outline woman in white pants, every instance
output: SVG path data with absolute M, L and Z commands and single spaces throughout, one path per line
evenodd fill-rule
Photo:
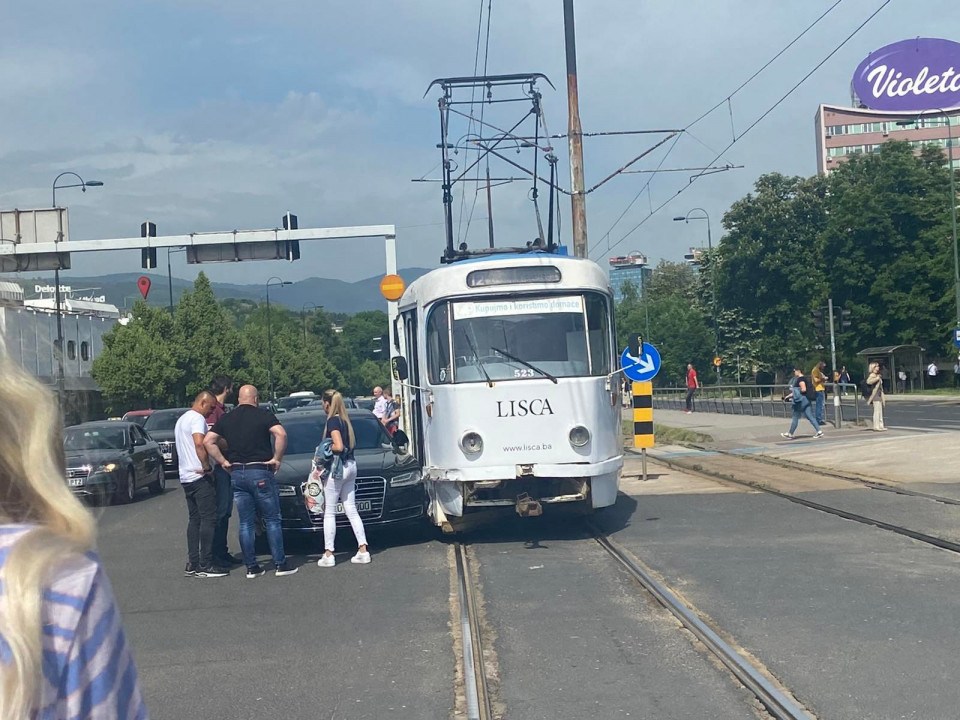
M 874 362 L 869 364 L 869 374 L 866 380 L 871 389 L 871 393 L 868 401 L 873 407 L 873 430 L 881 432 L 886 430 L 883 419 L 883 408 L 885 400 L 879 364 Z
M 367 547 L 364 526 L 357 510 L 355 499 L 357 467 L 354 457 L 355 439 L 354 431 L 340 393 L 333 390 L 326 390 L 322 398 L 327 417 L 324 438 L 331 439 L 332 451 L 342 462 L 343 469 L 342 476 L 336 478 L 334 472 L 328 472 L 324 484 L 325 507 L 323 524 L 324 530 L 325 552 L 318 562 L 319 567 L 333 567 L 335 563 L 336 507 L 338 502 L 342 502 L 345 514 L 349 520 L 358 544 L 358 552 L 351 559 L 351 563 L 364 564 L 371 562 Z

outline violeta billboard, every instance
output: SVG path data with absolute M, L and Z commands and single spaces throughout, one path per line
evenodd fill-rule
M 861 102 L 868 108 L 885 111 L 916 112 L 960 107 L 960 43 L 945 39 L 929 38 L 917 38 L 890 44 L 874 52 L 858 66 L 853 79 L 853 87 Z

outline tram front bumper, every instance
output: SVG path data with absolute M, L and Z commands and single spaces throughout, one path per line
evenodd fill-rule
M 442 468 L 430 467 L 424 468 L 423 475 L 424 480 L 443 482 L 477 483 L 513 480 L 519 478 L 571 478 L 603 476 L 618 472 L 623 466 L 623 455 L 595 463 L 561 463 L 557 464 L 539 463 L 523 463 L 512 465 L 486 466 L 459 468 Z

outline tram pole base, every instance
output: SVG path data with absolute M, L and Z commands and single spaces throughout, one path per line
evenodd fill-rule
M 526 492 L 518 496 L 515 508 L 517 513 L 521 517 L 532 517 L 541 516 L 543 512 L 541 502 L 532 498 Z

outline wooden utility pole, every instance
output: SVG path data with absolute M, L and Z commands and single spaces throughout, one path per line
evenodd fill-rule
M 587 233 L 585 203 L 582 142 L 582 131 L 579 114 L 574 13 L 573 0 L 563 0 L 568 100 L 568 118 L 569 158 L 571 177 L 572 234 L 575 257 L 587 257 Z

